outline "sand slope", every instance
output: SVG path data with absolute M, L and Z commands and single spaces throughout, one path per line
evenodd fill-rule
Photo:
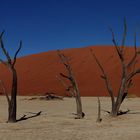
M 82 96 L 107 96 L 106 87 L 105 89 L 104 81 L 100 78 L 101 73 L 97 65 L 93 59 L 90 53 L 90 48 L 92 48 L 100 61 L 103 65 L 107 73 L 109 74 L 115 94 L 117 94 L 117 90 L 116 90 L 119 84 L 121 70 L 120 69 L 120 64 L 118 60 L 118 56 L 116 54 L 114 47 L 110 46 L 92 46 L 88 47 L 75 49 L 67 49 L 62 52 L 64 52 L 66 56 L 70 57 L 73 70 L 79 86 L 80 91 Z M 56 78 L 57 74 L 58 76 L 60 72 L 65 72 L 64 68 L 60 61 L 56 51 L 52 51 L 48 52 L 42 53 L 19 58 L 16 65 L 18 76 L 18 94 L 21 95 L 43 95 L 47 93 L 48 92 L 53 92 L 60 95 L 66 95 L 66 90 L 65 92 L 64 88 Z M 9 93 L 10 85 L 10 81 L 11 79 L 9 71 L 2 65 L 0 65 L 0 79 L 3 80 L 7 90 Z M 130 94 L 134 94 L 138 96 L 140 96 L 140 75 L 138 75 L 134 80 L 134 84 L 130 91 Z M 127 48 L 126 53 L 128 54 L 126 58 L 131 58 L 133 52 L 133 48 Z M 140 63 L 137 64 L 140 66 Z

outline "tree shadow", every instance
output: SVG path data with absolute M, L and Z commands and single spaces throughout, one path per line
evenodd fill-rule
M 40 112 L 34 113 L 31 114 L 35 114 L 30 116 L 24 115 L 19 119 L 18 118 L 17 122 L 25 120 L 36 117 L 41 115 L 42 111 L 38 111 Z
M 125 111 L 120 110 L 117 114 L 117 116 L 123 115 L 126 114 L 127 114 L 131 111 L 129 109 Z M 111 114 L 111 112 L 106 110 L 101 109 L 103 110 L 101 111 L 107 112 L 105 113 Z
M 140 114 L 140 112 L 130 112 L 127 114 Z
M 117 115 L 117 116 L 127 114 L 140 114 L 140 112 L 132 112 L 132 110 L 129 110 L 129 109 L 125 111 L 120 110 Z M 101 109 L 103 110 L 101 111 L 107 112 L 105 113 L 111 114 L 111 112 L 106 110 Z

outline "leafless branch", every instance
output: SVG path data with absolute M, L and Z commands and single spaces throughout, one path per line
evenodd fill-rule
M 71 77 L 69 76 L 64 75 L 66 74 L 60 73 L 60 77 L 61 76 L 67 79 L 71 80 Z
M 127 68 L 129 68 L 134 64 L 136 63 L 136 58 L 138 54 L 140 54 L 137 50 L 136 41 L 136 33 L 134 33 L 134 55 L 127 65 Z
M 4 45 L 2 40 L 1 38 L 1 42 L 0 40 L 2 50 L 7 59 L 8 63 L 11 64 L 11 59 L 9 54 L 4 47 Z
M 14 60 L 12 65 L 14 66 L 16 62 L 17 56 L 22 47 L 22 41 L 20 41 L 20 43 L 19 47 L 14 56 Z
M 129 74 L 127 78 L 127 83 L 131 78 L 132 80 L 132 76 L 133 78 L 136 74 L 140 73 L 140 69 L 136 69 L 138 70 L 135 70 Z
M 63 79 L 58 76 L 55 77 L 59 80 L 66 90 L 67 91 L 69 92 L 71 96 L 74 96 L 74 94 L 70 89 L 74 87 L 72 86 L 68 86 Z
M 112 36 L 112 41 L 118 54 L 120 59 L 122 59 L 121 49 L 120 48 L 117 44 L 115 38 L 114 32 L 113 31 L 111 27 L 110 29 Z
M 90 50 L 92 55 L 99 67 L 103 75 L 104 76 L 101 76 L 105 81 L 106 86 L 112 101 L 112 104 L 114 104 L 114 97 L 112 87 L 110 83 L 109 79 L 106 73 L 105 72 L 103 67 L 97 58 L 95 54 L 94 54 L 92 49 Z

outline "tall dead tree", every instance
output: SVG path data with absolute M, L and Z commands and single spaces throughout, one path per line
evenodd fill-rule
M 67 87 L 67 91 L 71 91 L 69 92 L 74 96 L 76 101 L 77 111 L 76 115 L 77 115 L 76 119 L 80 119 L 84 117 L 85 115 L 82 111 L 82 105 L 80 91 L 79 91 L 77 83 L 74 75 L 72 70 L 71 63 L 70 65 L 69 61 L 68 57 L 67 57 L 62 53 L 58 50 L 57 52 L 59 57 L 67 72 L 67 75 L 66 75 L 62 73 L 60 73 L 60 76 L 63 78 L 67 79 L 70 83 L 69 87 L 68 85 Z M 65 82 L 65 86 L 66 88 L 66 84 Z M 59 79 L 60 81 L 60 78 Z
M 20 44 L 19 47 L 16 52 L 13 59 L 12 60 L 9 54 L 5 48 L 4 45 L 2 37 L 3 37 L 4 32 L 2 32 L 0 36 L 0 47 L 7 60 L 5 61 L 1 59 L 0 58 L 0 62 L 4 64 L 6 66 L 7 66 L 10 71 L 12 75 L 12 82 L 11 97 L 9 97 L 7 93 L 6 94 L 5 92 L 8 103 L 8 122 L 15 122 L 18 120 L 16 120 L 17 104 L 16 98 L 17 94 L 17 73 L 15 67 L 17 56 L 22 46 L 22 42 L 20 40 Z
M 120 85 L 118 91 L 117 97 L 115 98 L 109 78 L 102 65 L 99 61 L 96 56 L 91 49 L 92 56 L 94 57 L 94 58 L 100 69 L 102 73 L 101 77 L 105 82 L 106 87 L 110 97 L 111 97 L 112 107 L 112 108 L 111 112 L 108 113 L 112 114 L 110 115 L 115 117 L 115 116 L 127 113 L 130 110 L 124 112 L 120 110 L 120 107 L 122 103 L 126 97 L 128 93 L 128 91 L 132 84 L 132 79 L 136 74 L 140 73 L 140 68 L 136 68 L 135 66 L 137 62 L 137 57 L 139 53 L 136 46 L 136 34 L 135 32 L 134 39 L 134 53 L 132 57 L 129 61 L 126 61 L 126 59 L 125 55 L 126 55 L 125 49 L 125 44 L 127 29 L 126 20 L 124 20 L 124 30 L 123 35 L 122 42 L 121 46 L 118 46 L 116 42 L 113 30 L 111 29 L 112 36 L 112 40 L 118 56 L 120 62 L 121 68 L 121 78 Z

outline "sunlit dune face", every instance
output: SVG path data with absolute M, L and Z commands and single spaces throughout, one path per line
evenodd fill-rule
M 51 92 L 60 95 L 69 95 L 65 89 L 60 82 L 56 77 L 61 72 L 65 73 L 64 67 L 61 63 L 58 56 L 56 51 L 52 51 L 50 52 L 42 53 L 19 58 L 16 65 L 18 76 L 18 95 L 44 95 Z M 103 79 L 99 76 L 101 76 L 101 72 L 91 55 L 90 50 L 91 47 L 84 47 L 86 48 L 71 49 L 67 49 L 63 51 L 66 56 L 70 58 L 70 62 L 72 67 L 82 96 L 108 96 L 108 95 Z M 114 47 L 110 46 L 96 46 L 92 48 L 98 59 L 99 59 L 108 75 L 113 87 L 113 91 L 117 94 L 118 89 L 120 82 L 121 71 L 120 67 L 120 63 Z M 10 73 L 6 67 L 0 64 L 0 79 L 3 81 L 8 92 L 10 91 L 11 81 L 11 77 Z M 134 78 L 133 83 L 134 83 L 129 92 L 130 95 L 140 96 L 140 85 L 139 87 L 140 79 L 140 75 L 138 75 Z M 127 48 L 126 55 L 127 59 L 131 58 L 133 50 L 133 48 Z M 140 62 L 138 62 L 139 67 L 140 66 Z

